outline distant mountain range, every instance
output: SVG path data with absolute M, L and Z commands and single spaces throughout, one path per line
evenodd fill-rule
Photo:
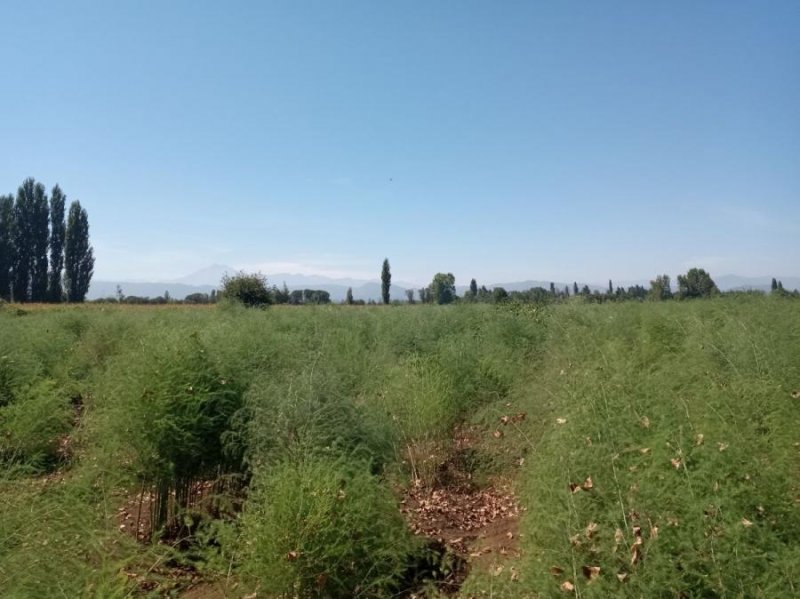
M 182 299 L 191 293 L 209 293 L 220 286 L 220 281 L 225 274 L 235 274 L 238 270 L 224 265 L 212 265 L 177 279 L 157 282 L 107 281 L 93 280 L 88 295 L 88 300 L 116 296 L 118 285 L 124 296 L 157 297 L 169 293 L 171 298 Z M 301 289 L 321 289 L 329 292 L 333 302 L 344 301 L 348 287 L 352 288 L 355 299 L 380 301 L 381 287 L 379 280 L 365 280 L 285 273 L 266 274 L 269 283 L 280 286 L 285 283 L 290 290 Z M 713 278 L 721 290 L 770 290 L 772 277 L 744 277 L 736 275 L 724 275 Z M 527 280 L 486 285 L 487 288 L 502 287 L 509 291 L 523 291 L 535 287 L 550 288 L 550 281 Z M 420 286 L 403 281 L 391 284 L 391 298 L 405 300 L 405 289 L 416 289 Z M 777 277 L 787 290 L 800 289 L 800 277 Z M 621 281 L 613 283 L 626 288 L 638 284 L 649 288 L 649 281 Z M 572 291 L 573 282 L 554 282 L 557 289 L 562 290 L 568 285 Z M 605 290 L 608 285 L 598 284 L 589 284 L 590 289 Z M 468 289 L 468 285 L 457 285 L 457 291 L 460 296 Z M 580 288 L 586 283 L 578 282 Z M 673 279 L 673 290 L 676 283 Z
M 157 282 L 117 281 L 92 280 L 87 299 L 96 299 L 106 297 L 116 297 L 118 285 L 125 296 L 156 297 L 169 293 L 171 298 L 182 299 L 191 293 L 209 293 L 214 289 L 219 289 L 222 276 L 235 274 L 239 270 L 225 265 L 212 265 L 180 278 Z M 354 299 L 379 301 L 381 297 L 381 283 L 377 280 L 373 281 L 291 273 L 265 274 L 269 284 L 281 287 L 285 284 L 290 290 L 301 289 L 321 289 L 329 292 L 334 303 L 345 299 L 348 288 L 352 288 Z M 417 287 L 411 283 L 393 282 L 391 288 L 391 294 L 394 299 L 405 299 L 405 289 Z

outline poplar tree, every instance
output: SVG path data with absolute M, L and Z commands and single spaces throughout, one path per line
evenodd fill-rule
M 354 302 L 352 287 L 348 287 L 346 294 L 346 304 L 351 306 Z
M 31 231 L 32 237 L 31 241 L 33 257 L 31 276 L 31 301 L 38 302 L 45 302 L 48 298 L 48 259 L 49 237 L 49 206 L 45 186 L 40 183 L 35 183 L 33 187 L 33 196 L 31 218 Z
M 63 294 L 62 279 L 62 272 L 64 264 L 64 245 L 66 228 L 65 221 L 65 207 L 66 197 L 58 185 L 52 189 L 50 201 L 50 267 L 48 283 L 48 297 L 49 301 L 57 303 L 62 301 Z
M 383 304 L 390 304 L 390 296 L 391 274 L 388 258 L 383 261 L 381 276 L 381 289 Z
M 13 195 L 0 196 L 0 299 L 10 302 L 11 296 L 11 272 L 14 249 L 12 241 Z
M 31 280 L 34 260 L 33 237 L 33 201 L 35 182 L 32 178 L 28 178 L 18 189 L 13 211 L 11 240 L 14 250 L 12 256 L 12 297 L 15 302 L 26 302 L 30 300 Z
M 86 211 L 81 207 L 79 201 L 74 201 L 70 206 L 66 229 L 64 258 L 65 262 L 65 269 L 64 280 L 68 302 L 81 302 L 85 300 L 93 273 L 94 260 L 92 247 L 89 242 L 89 232 L 88 217 Z

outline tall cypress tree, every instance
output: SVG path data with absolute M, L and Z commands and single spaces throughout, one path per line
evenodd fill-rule
M 66 197 L 57 184 L 51 192 L 50 205 L 50 267 L 48 283 L 48 299 L 52 302 L 61 302 L 63 297 L 62 272 L 64 264 L 64 245 L 66 228 L 65 221 L 65 207 Z
M 391 275 L 389 262 L 387 257 L 383 263 L 381 275 L 381 285 L 382 299 L 384 304 L 390 304 L 390 295 Z
M 12 242 L 13 197 L 11 194 L 6 196 L 0 196 L 0 299 L 8 301 L 11 299 L 11 272 L 14 247 Z
M 48 200 L 45 187 L 40 183 L 34 183 L 33 194 L 31 232 L 32 236 L 31 243 L 33 255 L 31 278 L 31 301 L 38 302 L 45 302 L 48 298 L 48 258 L 49 236 L 49 211 Z
M 81 302 L 85 300 L 93 273 L 94 260 L 92 247 L 89 242 L 89 233 L 88 216 L 85 210 L 81 208 L 80 203 L 76 201 L 71 203 L 66 228 L 64 257 L 65 261 L 65 271 L 64 280 L 68 302 Z
M 12 299 L 17 302 L 26 302 L 30 300 L 31 280 L 34 262 L 33 234 L 34 210 L 33 211 L 35 183 L 34 179 L 28 177 L 18 189 L 13 212 L 12 243 L 14 249 L 12 260 Z

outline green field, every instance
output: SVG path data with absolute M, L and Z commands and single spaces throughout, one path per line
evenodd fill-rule
M 800 595 L 800 302 L 782 297 L 722 297 L 711 300 L 607 304 L 507 305 L 273 307 L 269 309 L 116 306 L 0 307 L 0 595 L 4 597 L 379 597 L 450 594 L 466 597 L 784 597 Z M 460 521 L 465 512 L 480 521 Z

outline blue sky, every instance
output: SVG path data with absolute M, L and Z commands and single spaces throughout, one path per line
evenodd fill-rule
M 224 2 L 10 2 L 0 4 L 0 78 L 0 192 L 12 192 L 27 175 L 61 187 L 89 210 L 98 279 L 170 279 L 214 263 L 272 272 L 294 272 L 375 278 L 388 255 L 395 279 L 425 283 L 438 271 L 453 271 L 459 283 L 522 280 L 591 281 L 645 279 L 664 272 L 674 275 L 696 265 L 718 274 L 800 275 L 800 2 L 790 2 Z

